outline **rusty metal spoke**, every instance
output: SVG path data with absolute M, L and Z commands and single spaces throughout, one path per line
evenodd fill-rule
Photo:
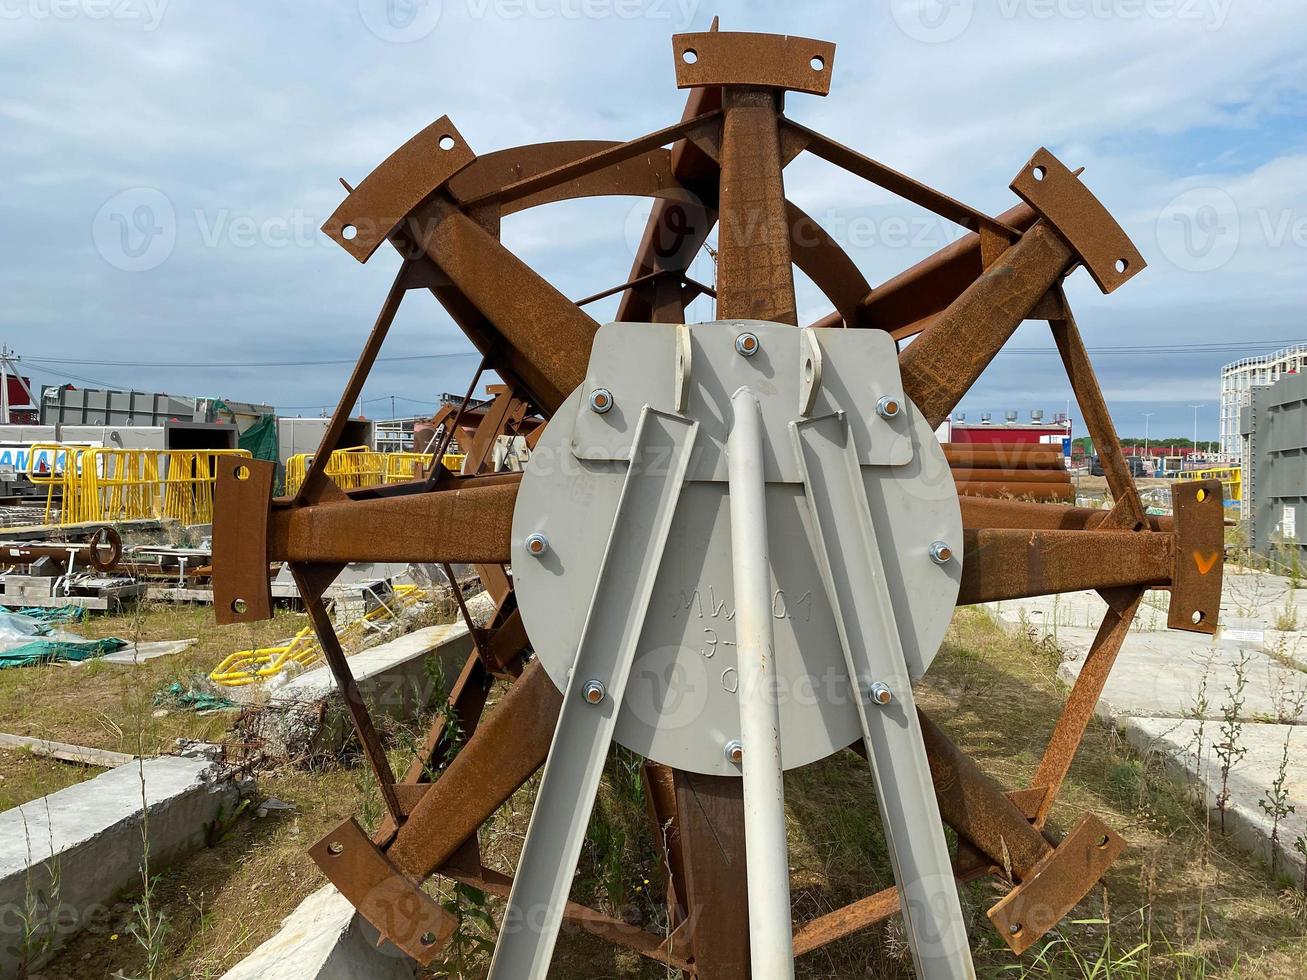
M 1027 530 L 986 528 L 966 530 L 960 605 L 1121 586 L 1164 586 L 1171 581 L 1175 547 L 1170 535 L 1111 530 Z

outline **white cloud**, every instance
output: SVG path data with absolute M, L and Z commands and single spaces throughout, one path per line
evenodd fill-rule
M 619 16 L 616 5 L 566 8 L 567 0 L 444 0 L 434 29 L 411 44 L 388 44 L 369 29 L 355 0 L 336 5 L 281 3 L 168 4 L 156 31 L 126 21 L 9 19 L 0 23 L 0 163 L 9 178 L 0 279 L 8 299 L 0 320 L 10 345 L 38 354 L 70 349 L 121 360 L 125 345 L 142 357 L 256 359 L 307 350 L 345 357 L 356 352 L 397 263 L 385 253 L 363 268 L 332 246 L 205 247 L 201 231 L 221 218 L 248 217 L 257 227 L 297 214 L 320 220 L 340 202 L 337 175 L 355 181 L 429 121 L 446 112 L 479 151 L 547 139 L 628 138 L 674 121 L 685 97 L 673 87 L 672 31 L 703 28 L 719 9 L 726 30 L 771 30 L 832 39 L 839 44 L 831 97 L 789 96 L 793 117 L 969 203 L 996 213 L 1015 201 L 1006 184 L 1036 146 L 1049 145 L 1067 164 L 1087 166 L 1085 180 L 1133 235 L 1152 268 L 1106 299 L 1078 272 L 1070 286 L 1089 344 L 1128 337 L 1222 339 L 1239 330 L 1293 335 L 1306 290 L 1296 228 L 1307 211 L 1307 157 L 1298 132 L 1307 95 L 1307 23 L 1294 4 L 1249 0 L 1036 0 L 954 1 L 971 12 L 964 30 L 947 43 L 922 43 L 897 27 L 916 0 L 879 4 L 828 2 L 761 10 L 737 0 L 707 10 L 688 0 L 644 0 Z M 628 266 L 624 201 L 523 215 L 506 224 L 506 238 L 570 296 L 612 284 L 592 281 Z M 789 170 L 791 196 L 809 212 L 844 228 L 852 253 L 874 284 L 926 254 L 930 247 L 884 241 L 892 222 L 926 223 L 929 216 L 818 162 L 799 160 Z M 92 220 L 107 199 L 134 186 L 159 189 L 180 216 L 176 250 L 157 270 L 132 276 L 103 263 L 92 246 Z M 1197 187 L 1217 187 L 1235 202 L 1239 247 L 1219 268 L 1195 272 L 1167 256 L 1189 213 L 1172 202 Z M 107 380 L 258 398 L 272 388 L 292 404 L 334 400 L 336 380 L 306 372 L 274 378 L 245 373 L 155 374 L 119 372 Z M 1107 390 L 1124 396 L 1164 371 L 1151 396 L 1181 400 L 1215 390 L 1213 364 L 1196 359 L 1139 370 L 1113 359 L 1103 365 Z M 413 385 L 418 393 L 464 386 L 461 363 L 405 372 L 392 362 L 375 386 Z M 414 349 L 437 334 L 446 346 L 463 343 L 433 304 L 425 303 L 401 329 Z M 997 363 L 984 383 L 1001 394 L 1032 369 L 1027 358 Z M 814 318 L 825 311 L 824 300 L 801 282 L 800 307 Z M 605 17 L 567 16 L 567 9 L 608 10 Z

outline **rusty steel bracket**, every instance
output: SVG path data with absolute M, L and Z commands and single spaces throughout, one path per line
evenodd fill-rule
M 1223 490 L 1220 481 L 1177 482 L 1172 484 L 1175 536 L 1175 555 L 1168 618 L 1168 628 L 1213 635 L 1217 631 L 1223 578 L 1224 536 Z
M 1045 148 L 1040 148 L 1025 165 L 1009 187 L 1053 226 L 1076 252 L 1103 293 L 1111 293 L 1145 268 L 1147 263 L 1121 227 L 1103 205 L 1070 169 Z
M 739 86 L 782 89 L 823 96 L 829 93 L 836 47 L 834 43 L 795 36 L 737 32 L 706 32 L 673 35 L 673 44 L 676 60 L 677 88 L 705 88 L 725 86 Z
M 322 227 L 322 231 L 339 244 L 360 262 L 367 262 L 389 235 L 429 196 L 475 159 L 475 155 L 447 116 L 442 116 L 399 148 L 369 174 L 349 195 Z
M 1013 952 L 1020 955 L 1074 908 L 1126 847 L 1126 842 L 1093 814 L 1086 814 L 1072 831 L 1036 867 L 1031 874 L 988 911 L 988 917 Z
M 383 940 L 388 940 L 423 965 L 428 965 L 456 930 L 459 921 L 401 873 L 372 841 L 354 819 L 349 818 L 311 847 L 308 853 L 332 883 L 379 932 Z
M 215 618 L 219 624 L 246 623 L 269 619 L 273 615 L 268 560 L 268 539 L 273 482 L 276 468 L 273 462 L 237 457 L 217 456 L 215 463 L 216 469 L 212 545 L 212 581 Z

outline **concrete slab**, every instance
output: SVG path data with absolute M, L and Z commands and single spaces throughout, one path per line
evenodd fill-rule
M 1243 657 L 1245 678 L 1243 718 L 1281 723 L 1307 723 L 1307 674 L 1286 666 L 1262 651 L 1215 645 L 1198 635 L 1173 632 L 1131 634 L 1123 645 L 1098 705 L 1098 713 L 1108 721 L 1135 716 L 1163 718 L 1219 718 L 1237 685 L 1236 673 Z M 1071 657 L 1059 668 L 1059 676 L 1070 685 L 1078 675 L 1095 632 L 1062 628 L 1057 633 L 1058 646 Z M 1206 710 L 1198 711 L 1200 694 L 1206 702 Z
M 125 665 L 134 665 L 164 656 L 168 656 L 184 651 L 197 642 L 195 638 L 182 640 L 168 641 L 151 641 L 131 643 L 120 650 L 95 658 L 98 662 Z M 93 661 L 83 661 L 71 662 L 70 666 L 82 666 Z
M 327 885 L 311 895 L 283 922 L 281 930 L 223 976 L 222 980 L 355 980 L 411 980 L 415 975 L 413 962 L 389 943 L 379 949 L 376 945 L 376 932 L 332 885 Z
M 87 781 L 0 814 L 0 960 L 0 976 L 13 976 L 25 951 L 35 959 L 27 966 L 33 969 L 84 927 L 107 927 L 111 909 L 119 892 L 139 890 L 143 849 L 142 833 L 143 797 L 147 809 L 151 872 L 162 869 L 206 844 L 206 825 L 234 809 L 239 794 L 231 782 L 217 779 L 212 763 L 202 759 L 162 757 L 113 769 Z M 24 943 L 25 920 L 36 936 Z
M 1285 787 L 1296 813 L 1284 819 L 1275 850 L 1277 867 L 1302 884 L 1303 856 L 1292 847 L 1299 835 L 1307 837 L 1307 723 L 1307 591 L 1286 577 L 1226 565 L 1221 607 L 1222 629 L 1215 638 L 1166 629 L 1167 592 L 1148 592 L 1121 650 L 1095 711 L 1120 730 L 1139 752 L 1158 752 L 1178 778 L 1194 785 L 1207 806 L 1214 806 L 1220 790 L 1220 764 L 1210 745 L 1219 740 L 1223 708 L 1230 703 L 1239 670 L 1244 672 L 1242 744 L 1248 752 L 1231 771 L 1227 827 L 1240 845 L 1271 864 L 1271 820 L 1257 802 L 1268 798 L 1279 771 L 1287 738 L 1290 748 Z M 1095 592 L 1006 601 L 988 606 L 1000 621 L 1049 639 L 1067 656 L 1058 674 L 1069 685 L 1078 676 L 1107 605 Z
M 423 628 L 349 657 L 349 663 L 363 697 L 374 718 L 386 717 L 400 721 L 411 721 L 433 704 L 438 692 L 428 671 L 427 659 L 437 655 L 448 686 L 454 683 L 473 648 L 471 636 L 463 622 Z M 269 756 L 276 758 L 298 758 L 339 751 L 353 735 L 330 669 L 324 665 L 305 672 L 268 691 L 267 709 L 259 715 L 259 735 Z
M 1304 882 L 1304 857 L 1293 846 L 1300 838 L 1307 847 L 1307 767 L 1301 762 L 1307 755 L 1307 726 L 1244 723 L 1237 745 L 1248 751 L 1231 769 L 1229 779 L 1230 800 L 1226 815 L 1226 828 L 1239 846 L 1271 864 L 1272 817 L 1259 805 L 1259 800 L 1269 800 L 1272 788 L 1279 774 L 1286 743 L 1289 751 L 1285 787 L 1290 803 L 1297 811 L 1281 819 L 1275 851 L 1277 871 L 1287 875 L 1299 886 Z M 1131 718 L 1121 726 L 1128 741 L 1141 753 L 1157 753 L 1164 757 L 1174 773 L 1196 784 L 1206 805 L 1214 809 L 1221 790 L 1221 763 L 1212 746 L 1223 739 L 1219 723 L 1206 722 L 1199 737 L 1199 721 L 1153 718 Z M 1219 830 L 1218 814 L 1212 813 L 1213 830 Z

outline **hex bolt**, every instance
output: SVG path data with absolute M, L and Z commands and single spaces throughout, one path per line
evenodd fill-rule
M 582 688 L 582 697 L 589 704 L 596 705 L 602 702 L 606 696 L 606 690 L 604 685 L 600 681 L 592 679 L 587 681 Z
M 728 742 L 724 748 L 724 754 L 727 761 L 732 764 L 737 765 L 742 765 L 743 751 L 741 740 L 735 739 Z
M 887 420 L 895 418 L 901 413 L 901 405 L 898 399 L 891 396 L 887 395 L 882 397 L 877 401 L 876 408 L 877 414 L 882 418 Z
M 950 546 L 942 541 L 935 541 L 930 545 L 929 552 L 931 559 L 937 564 L 944 565 L 952 561 L 953 553 Z
M 605 388 L 596 388 L 590 393 L 589 400 L 589 405 L 592 411 L 598 414 L 604 414 L 611 410 L 614 403 L 613 397 L 610 391 Z
M 883 706 L 890 704 L 893 699 L 892 692 L 888 685 L 880 681 L 876 681 L 870 686 L 869 693 L 869 700 L 878 705 Z
M 542 557 L 549 549 L 549 541 L 545 534 L 538 532 L 533 532 L 526 537 L 525 542 L 527 553 L 534 557 Z
M 751 357 L 755 355 L 760 348 L 760 341 L 756 334 L 749 332 L 745 332 L 738 335 L 735 340 L 735 348 L 740 355 L 747 357 Z

